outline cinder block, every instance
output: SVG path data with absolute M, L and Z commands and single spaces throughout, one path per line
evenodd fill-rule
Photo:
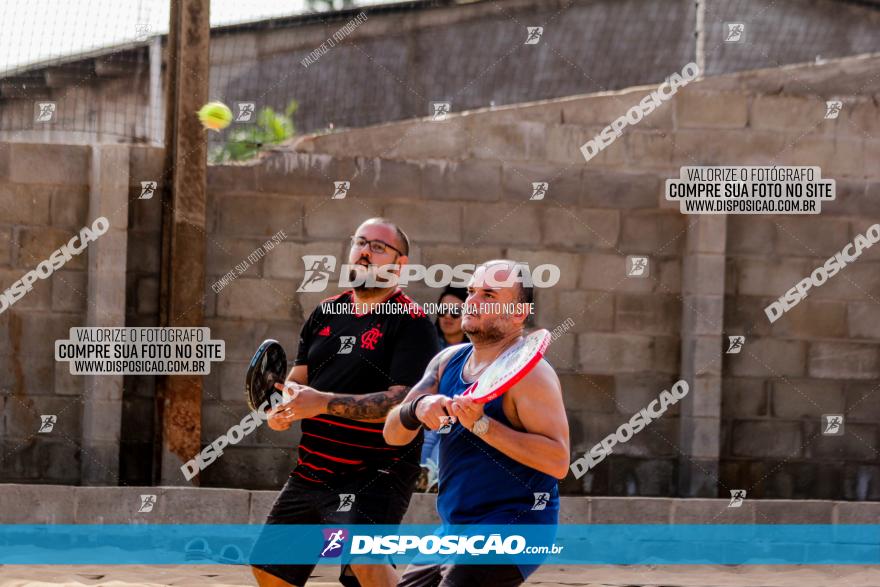
M 304 208 L 299 200 L 292 198 L 265 196 L 251 194 L 249 195 L 227 195 L 218 199 L 219 229 L 224 235 L 237 235 L 256 238 L 272 236 L 281 230 L 294 237 L 302 235 L 302 219 L 304 215 Z
M 257 191 L 300 196 L 314 196 L 330 199 L 334 192 L 334 182 L 350 180 L 357 171 L 354 159 L 320 154 L 310 154 L 287 152 L 276 152 L 262 162 L 256 169 Z
M 727 233 L 726 248 L 729 254 L 734 255 L 746 254 L 769 255 L 774 251 L 779 217 L 764 217 L 753 215 L 732 215 L 727 218 Z
M 672 168 L 672 158 L 674 147 L 673 133 L 669 131 L 643 131 L 631 129 L 625 135 L 628 160 L 642 168 L 648 167 L 653 168 L 668 169 Z
M 218 235 L 216 237 L 207 239 L 206 262 L 206 273 L 210 282 L 217 278 L 222 277 L 231 271 L 237 277 L 244 277 L 255 278 L 264 275 L 263 267 L 267 257 L 277 250 L 268 251 L 263 248 L 263 244 L 270 239 L 247 239 Z M 255 260 L 248 259 L 252 254 Z M 239 266 L 244 272 L 235 269 Z M 257 258 L 261 253 L 265 253 L 262 257 Z M 287 243 L 281 243 L 279 247 Z
M 263 524 L 265 521 L 280 491 L 250 491 L 249 524 Z
M 629 332 L 643 334 L 678 334 L 681 328 L 682 318 L 682 306 L 677 296 L 657 294 L 635 294 L 617 293 L 614 313 L 614 329 L 618 332 Z
M 566 122 L 574 124 L 606 126 L 616 119 L 626 114 L 629 109 L 639 104 L 654 88 L 649 89 L 641 87 L 617 92 L 610 92 L 599 95 L 594 95 L 563 102 L 563 117 Z M 655 128 L 672 129 L 672 104 L 668 101 L 663 103 L 649 115 L 644 117 L 638 125 L 644 128 Z
M 577 208 L 566 208 L 552 207 L 543 210 L 542 221 L 542 231 L 545 244 L 573 248 L 587 248 L 591 250 L 602 250 L 615 249 L 617 244 L 620 231 L 620 216 L 619 211 Z
M 688 374 L 703 375 L 703 374 L 720 375 L 721 371 L 720 337 L 713 335 L 686 336 L 682 344 L 682 367 Z
M 351 187 L 349 191 L 349 196 L 358 198 L 363 197 L 398 198 L 414 199 L 422 196 L 422 169 L 419 163 L 407 161 L 397 161 L 390 159 L 360 157 L 356 159 L 356 171 L 351 180 Z
M 672 506 L 673 500 L 668 498 L 600 497 L 592 497 L 591 502 L 591 524 L 666 524 L 671 523 Z
M 880 338 L 880 307 L 874 302 L 850 302 L 846 306 L 847 329 L 850 337 L 854 338 L 869 339 L 875 339 Z
M 812 339 L 819 338 L 847 338 L 847 302 L 815 299 L 808 297 L 786 313 L 783 317 L 773 324 L 772 331 L 775 336 L 790 338 Z M 853 318 L 850 314 L 849 322 L 851 327 Z M 766 318 L 762 311 L 762 320 Z
M 803 454 L 803 448 L 804 440 L 800 424 L 796 422 L 774 421 L 735 421 L 732 436 L 733 455 L 746 457 L 791 459 L 799 457 Z
M 141 315 L 156 315 L 159 310 L 159 279 L 147 278 L 138 279 L 137 291 L 136 293 L 137 313 Z
M 642 173 L 626 173 L 619 171 L 587 169 L 583 173 L 583 191 L 581 205 L 586 207 L 631 209 L 636 208 L 656 208 L 663 182 L 659 175 Z
M 808 359 L 809 371 L 809 376 L 827 379 L 874 379 L 880 376 L 880 357 L 877 344 L 860 344 L 841 342 L 813 342 L 810 346 Z
M 401 159 L 437 159 L 460 160 L 467 151 L 468 137 L 462 126 L 465 122 L 447 121 L 450 123 L 432 124 L 429 132 L 425 132 L 424 124 L 419 122 L 407 124 L 401 128 L 389 128 L 383 131 L 383 141 L 373 144 L 372 137 L 380 127 L 365 129 L 363 140 L 345 150 L 339 151 L 343 155 L 354 153 L 365 154 L 369 153 L 373 156 Z
M 508 249 L 505 255 L 502 245 L 472 246 L 464 244 L 456 245 L 430 244 L 422 247 L 421 262 L 426 265 L 443 264 L 455 265 L 462 264 L 478 264 L 493 259 L 500 259 L 508 257 L 530 263 L 534 266 L 541 263 L 532 264 L 532 259 L 526 255 L 526 251 L 519 249 Z M 537 256 L 538 261 L 549 256 L 528 251 L 528 255 Z M 566 273 L 561 271 L 561 284 L 566 278 Z M 559 254 L 554 253 L 554 257 Z
M 62 244 L 66 244 L 75 235 L 68 230 L 46 227 L 30 227 L 20 229 L 18 233 L 19 248 L 16 252 L 16 266 L 30 269 L 35 267 L 41 262 L 48 259 L 52 252 L 60 248 Z M 85 269 L 88 255 L 84 251 L 78 255 L 74 255 L 65 265 L 69 269 Z
M 769 415 L 769 391 L 766 387 L 764 378 L 757 378 L 725 377 L 722 383 L 722 401 L 721 412 L 725 418 L 739 418 L 743 419 L 761 417 Z
M 478 132 L 468 133 L 468 153 L 472 158 L 504 161 L 517 160 L 542 160 L 546 158 L 546 146 L 545 127 L 544 123 L 524 121 L 498 124 L 481 124 Z
M 560 503 L 559 521 L 563 524 L 588 524 L 590 519 L 591 499 L 585 496 L 560 496 Z
M 34 342 L 28 343 L 29 338 L 23 336 L 20 343 L 24 346 L 30 344 L 34 345 L 26 349 L 22 348 L 18 355 L 0 355 L 0 387 L 20 392 L 22 395 L 46 397 L 42 395 L 52 393 L 51 385 L 54 375 L 55 349 L 55 340 L 47 341 L 40 344 Z M 28 411 L 21 417 L 28 417 L 27 426 L 31 425 L 31 418 L 36 418 Z M 32 429 L 26 436 L 33 434 Z M 13 344 L 20 342 L 13 339 Z M 48 346 L 52 350 L 45 350 Z
M 13 143 L 9 156 L 9 179 L 16 183 L 30 183 L 76 185 L 89 185 L 91 147 L 57 144 L 41 144 Z
M 848 420 L 868 422 L 876 422 L 880 421 L 880 402 L 874 401 L 877 384 L 873 381 L 868 380 L 864 381 L 845 381 L 845 409 L 840 413 L 845 413 Z
M 7 456 L 4 462 L 0 462 L 0 474 L 5 481 L 14 482 L 73 484 L 80 482 L 80 452 L 77 446 L 69 441 L 49 438 L 40 438 L 35 442 L 24 444 L 14 439 L 6 439 L 4 452 Z M 68 510 L 61 510 L 65 512 L 59 517 L 66 520 Z
M 541 229 L 538 215 L 524 213 L 529 202 L 518 204 L 512 203 L 500 204 L 471 204 L 464 207 L 461 241 L 466 245 L 475 245 L 498 244 L 507 245 L 534 244 L 541 242 Z M 446 227 L 445 236 L 441 239 L 448 242 L 451 237 L 455 237 L 458 224 L 451 218 L 446 222 L 438 222 L 430 216 L 423 216 L 426 222 L 436 222 L 434 231 L 439 231 Z M 413 214 L 411 206 L 407 206 L 408 214 Z
M 541 288 L 536 292 L 539 297 L 544 291 L 576 289 L 581 259 L 580 255 L 544 249 L 536 251 L 532 251 L 518 248 L 508 248 L 505 254 L 507 258 L 526 263 L 533 270 L 541 265 L 550 264 L 559 267 L 559 281 L 551 288 Z M 489 258 L 480 257 L 481 261 Z
M 664 497 L 675 493 L 676 480 L 675 475 L 676 461 L 670 458 L 664 459 L 655 458 L 645 459 L 624 458 L 612 460 L 609 483 L 611 492 L 618 495 L 638 495 L 648 497 Z
M 654 288 L 651 279 L 628 277 L 626 273 L 625 256 L 608 254 L 588 253 L 582 256 L 583 262 L 580 274 L 580 288 L 604 291 L 649 292 Z M 651 268 L 656 268 L 656 259 Z
M 556 163 L 579 165 L 584 165 L 585 159 L 581 151 L 581 146 L 601 131 L 601 127 L 588 127 L 571 124 L 555 124 L 546 126 L 547 154 L 547 160 Z M 586 162 L 592 166 L 602 165 L 603 155 L 601 154 Z
M 780 256 L 797 257 L 830 257 L 842 249 L 850 239 L 850 222 L 846 219 L 803 216 L 798 218 L 788 217 L 782 217 L 775 219 L 777 230 L 777 238 L 775 248 L 776 253 Z
M 580 368 L 584 371 L 590 373 L 613 375 L 619 373 L 633 373 L 651 370 L 653 355 L 653 337 L 640 335 L 609 334 L 603 333 L 587 333 L 578 335 L 579 361 Z
M 720 457 L 720 419 L 704 417 L 680 417 L 679 422 L 679 428 L 680 434 L 679 438 L 681 451 L 689 457 L 705 459 L 716 458 Z
M 141 181 L 159 181 L 163 177 L 165 148 L 139 145 L 128 145 L 129 151 L 129 180 L 131 187 L 140 188 Z M 208 166 L 208 178 L 218 170 L 218 166 Z M 252 184 L 245 189 L 254 189 Z M 245 171 L 241 166 L 236 168 Z
M 614 374 L 615 399 L 614 400 L 617 411 L 624 416 L 629 417 L 647 406 L 656 399 L 664 389 L 668 390 L 674 379 L 653 373 L 643 373 L 641 374 Z M 672 405 L 667 413 L 671 416 L 675 414 L 676 407 Z M 586 375 L 591 379 L 598 376 Z
M 614 296 L 607 292 L 601 292 L 585 290 L 565 291 L 555 291 L 551 289 L 538 291 L 536 306 L 537 324 L 551 331 L 569 320 L 574 323 L 568 326 L 568 332 L 575 333 L 594 331 L 611 331 L 614 326 Z
M 422 171 L 421 193 L 426 200 L 484 200 L 489 201 L 498 200 L 502 195 L 501 180 L 501 164 L 493 161 L 478 161 L 474 160 L 460 161 L 429 160 L 425 162 Z
M 755 524 L 755 502 L 748 499 L 748 492 L 742 506 L 735 508 L 728 508 L 729 499 L 701 499 L 697 498 L 674 500 L 672 508 L 672 523 L 677 524 Z
M 734 93 L 702 93 L 692 90 L 678 93 L 675 98 L 675 115 L 677 128 L 720 128 L 729 129 L 744 128 L 748 120 L 748 103 L 749 99 L 747 95 Z
M 565 374 L 560 376 L 565 406 L 569 410 L 585 411 L 591 413 L 615 413 L 615 382 L 612 376 L 600 375 Z
M 805 374 L 807 343 L 798 341 L 787 341 L 768 338 L 757 338 L 747 341 L 741 354 L 727 356 L 731 374 L 735 376 L 782 377 L 800 376 Z
M 805 261 L 796 259 L 767 259 L 737 258 L 736 263 L 736 292 L 741 295 L 763 296 L 777 298 L 793 287 L 802 279 L 808 276 L 811 269 Z
M 880 523 L 880 503 L 860 502 L 835 502 L 834 505 L 836 521 L 837 524 L 876 524 Z
M 577 356 L 577 339 L 574 333 L 569 332 L 557 338 L 548 348 L 545 354 L 545 358 L 556 371 L 557 373 L 570 372 L 576 371 L 578 363 Z
M 761 130 L 768 130 L 804 133 L 832 134 L 834 130 L 833 126 L 825 124 L 824 119 L 826 107 L 825 102 L 810 97 L 778 95 L 761 95 L 755 97 L 751 106 L 750 127 Z
M 777 156 L 788 144 L 784 135 L 774 131 L 708 129 L 706 130 L 677 130 L 674 136 L 673 164 L 677 166 L 726 165 L 735 160 L 741 165 L 766 165 L 767 160 Z M 815 158 L 812 163 L 802 163 L 806 165 L 815 164 Z
M 52 289 L 51 279 L 57 279 L 57 272 L 48 280 L 43 280 L 37 279 L 32 285 L 32 289 L 23 296 L 17 299 L 12 307 L 17 310 L 49 310 L 52 305 Z M 14 269 L 0 269 L 0 291 L 6 290 L 14 283 L 22 279 L 28 270 L 21 268 Z
M 840 462 L 853 461 L 876 462 L 878 451 L 877 427 L 873 424 L 865 424 L 845 422 L 844 434 L 840 436 L 827 436 L 821 434 L 821 422 L 818 417 L 811 421 L 805 422 L 807 443 L 805 457 L 810 459 L 833 460 Z
M 217 197 L 226 192 L 254 192 L 258 191 L 257 182 L 257 173 L 258 165 L 210 165 L 207 169 L 207 190 L 210 195 Z M 137 187 L 141 184 L 137 182 Z
M 263 275 L 269 277 L 302 280 L 305 274 L 305 268 L 303 262 L 303 255 L 334 255 L 337 259 L 337 273 L 340 266 L 348 262 L 349 242 L 340 242 L 345 239 L 333 240 L 311 241 L 303 244 L 292 242 L 281 242 L 266 253 L 264 260 Z
M 55 394 L 63 396 L 77 396 L 82 394 L 85 389 L 85 377 L 78 375 L 71 375 L 69 365 L 71 364 L 67 362 L 56 362 L 54 372 L 54 384 L 52 388 Z
M 682 291 L 686 294 L 693 294 L 697 296 L 721 296 L 725 293 L 726 259 L 723 255 L 707 253 L 694 253 L 683 256 L 683 270 Z
M 51 306 L 54 311 L 67 312 L 85 312 L 87 308 L 88 290 L 88 279 L 85 271 L 75 271 L 61 270 L 54 272 L 52 278 L 52 299 Z
M 687 223 L 685 217 L 676 211 L 641 210 L 632 212 L 624 216 L 621 229 L 620 244 L 620 250 L 627 253 L 646 253 L 654 257 L 669 257 L 679 255 L 683 249 L 686 238 Z
M 722 296 L 706 295 L 686 295 L 682 299 L 674 313 L 679 319 L 678 324 L 683 334 L 690 335 L 721 335 L 723 326 L 724 300 Z
M 401 227 L 415 242 L 461 242 L 462 228 L 462 207 L 458 204 L 446 202 L 414 202 L 405 204 L 401 203 L 390 204 L 384 207 L 383 215 L 391 219 L 401 223 Z M 468 212 L 482 211 L 483 205 L 474 205 Z M 357 226 L 350 229 L 352 235 Z
M 274 317 L 281 319 L 292 320 L 299 316 L 301 311 L 294 296 L 297 284 L 290 280 L 264 279 L 253 279 L 241 277 L 227 285 L 218 296 L 217 303 L 217 312 L 219 317 L 234 318 L 249 318 L 256 319 Z
M 52 225 L 63 228 L 67 228 L 77 232 L 84 226 L 91 226 L 93 219 L 89 217 L 89 186 L 55 186 L 47 191 L 51 199 Z M 108 219 L 112 223 L 117 223 L 122 220 L 117 217 Z
M 72 524 L 75 520 L 75 501 L 69 498 L 72 488 L 67 486 L 41 485 L 36 491 L 34 486 L 11 483 L 0 484 L 0 500 L 5 506 L 0 510 L 0 521 L 4 524 Z
M 548 182 L 548 188 L 543 200 L 537 200 L 531 203 L 537 206 L 550 207 L 556 202 L 561 202 L 567 205 L 577 205 L 580 201 L 582 189 L 581 179 L 582 171 L 580 167 L 572 166 L 568 167 L 543 163 L 522 162 L 510 163 L 505 162 L 502 166 L 502 196 L 505 201 L 519 202 L 530 200 L 533 194 L 533 182 Z
M 158 233 L 150 233 L 128 232 L 127 264 L 129 271 L 154 275 L 158 275 L 160 271 L 161 249 L 161 240 Z
M 835 503 L 830 501 L 796 500 L 767 500 L 763 499 L 755 501 L 756 524 L 832 524 Z
M 3 143 L 0 147 L 0 179 L 5 180 L 9 180 L 10 168 L 11 143 Z
M 695 220 L 688 223 L 686 243 L 686 250 L 690 253 L 723 254 L 726 249 L 728 215 L 709 215 L 707 216 L 698 216 Z
M 45 225 L 50 223 L 50 205 L 52 193 L 60 189 L 55 186 L 48 186 L 4 183 L 0 183 L 0 206 L 4 210 L 3 219 L 5 223 L 36 225 Z M 83 190 L 73 187 L 66 187 L 68 191 L 80 192 Z
M 203 486 L 232 487 L 244 487 L 279 491 L 288 478 L 295 462 L 294 452 L 290 450 L 286 456 L 276 447 L 235 447 L 225 449 L 223 457 L 217 460 L 200 475 Z

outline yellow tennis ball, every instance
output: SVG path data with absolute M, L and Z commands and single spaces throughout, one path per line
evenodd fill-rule
M 228 106 L 218 101 L 214 101 L 206 104 L 198 111 L 198 116 L 203 126 L 207 129 L 217 131 L 224 129 L 229 126 L 233 118 L 232 113 Z

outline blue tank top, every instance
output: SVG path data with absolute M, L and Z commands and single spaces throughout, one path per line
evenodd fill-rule
M 559 504 L 558 481 L 553 477 L 517 462 L 491 446 L 457 423 L 448 434 L 440 434 L 440 469 L 437 508 L 443 524 L 535 524 L 554 525 L 558 523 Z M 462 379 L 462 368 L 474 349 L 468 344 L 454 354 L 445 367 L 439 386 L 439 393 L 448 397 L 463 393 L 469 384 Z M 512 426 L 502 410 L 503 395 L 484 405 L 484 414 L 508 426 Z M 538 567 L 519 565 L 525 578 Z

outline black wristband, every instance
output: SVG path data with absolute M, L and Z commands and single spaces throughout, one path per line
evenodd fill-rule
M 401 423 L 407 430 L 417 430 L 423 425 L 416 415 L 416 408 L 419 401 L 428 396 L 426 395 L 422 395 L 413 400 L 402 404 L 399 414 Z

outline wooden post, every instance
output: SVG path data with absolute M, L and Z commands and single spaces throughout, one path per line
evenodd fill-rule
M 165 151 L 165 169 L 163 189 L 162 264 L 160 291 L 160 312 L 162 327 L 203 326 L 204 310 L 207 146 L 205 133 L 195 113 L 208 100 L 209 50 L 209 0 L 171 0 L 171 10 L 167 60 Z M 198 376 L 171 375 L 158 378 L 157 412 L 161 443 L 157 443 L 158 467 L 154 468 L 154 479 L 164 485 L 180 485 L 186 483 L 179 467 L 200 451 L 202 378 Z

